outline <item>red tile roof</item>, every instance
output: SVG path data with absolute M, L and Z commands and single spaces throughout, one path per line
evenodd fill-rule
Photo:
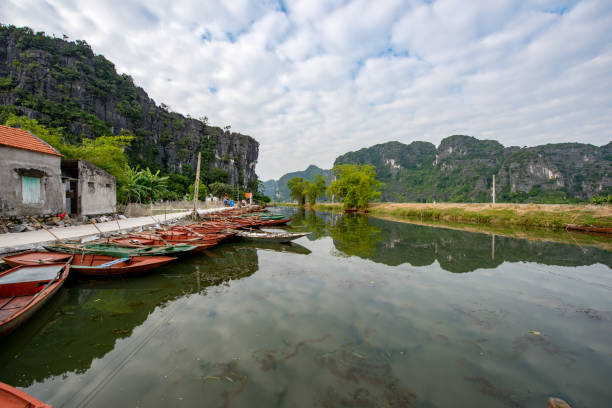
M 0 125 L 0 145 L 10 146 L 15 148 L 33 151 L 59 156 L 63 156 L 49 145 L 37 137 L 25 130 L 16 128 Z

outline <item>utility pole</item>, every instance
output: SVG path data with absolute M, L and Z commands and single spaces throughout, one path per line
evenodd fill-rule
M 199 215 L 197 212 L 198 202 L 200 174 L 201 154 L 201 152 L 198 152 L 198 159 L 196 171 L 196 177 L 194 189 L 194 213 Z
M 496 203 L 496 199 L 495 182 L 495 175 L 493 175 L 492 188 L 492 203 L 494 204 Z

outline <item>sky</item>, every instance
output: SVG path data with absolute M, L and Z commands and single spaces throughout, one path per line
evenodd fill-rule
M 103 1 L 3 0 L 0 6 L 0 22 L 85 41 L 116 65 L 118 72 L 129 74 L 158 104 L 165 103 L 173 110 L 197 118 L 207 116 L 211 124 L 252 136 L 261 144 L 256 172 L 262 180 L 279 177 L 288 172 L 302 170 L 311 164 L 330 169 L 336 156 L 387 141 L 428 141 L 437 145 L 444 137 L 462 133 L 482 139 L 494 139 L 505 145 L 530 146 L 549 143 L 582 142 L 600 146 L 612 141 L 612 1 L 608 0 L 405 0 L 326 0 L 279 0 L 275 1 L 219 0 L 107 0 Z

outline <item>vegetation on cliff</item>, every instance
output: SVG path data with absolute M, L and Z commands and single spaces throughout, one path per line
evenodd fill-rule
M 34 32 L 30 28 L 0 25 L 0 123 L 5 123 L 10 115 L 25 116 L 39 120 L 39 124 L 60 133 L 62 143 L 72 146 L 86 145 L 89 141 L 104 137 L 131 135 L 132 141 L 123 147 L 128 164 L 133 167 L 139 166 L 169 177 L 168 188 L 181 196 L 189 193 L 189 185 L 193 183 L 198 151 L 202 153 L 202 179 L 207 184 L 218 182 L 251 189 L 258 187 L 255 169 L 259 146 L 251 137 L 209 125 L 206 116 L 199 120 L 173 112 L 163 103 L 158 106 L 141 88 L 137 87 L 129 75 L 117 73 L 114 64 L 101 55 L 96 55 L 85 41 L 78 40 L 74 42 L 48 36 L 41 32 Z
M 443 202 L 491 202 L 492 175 L 496 175 L 496 195 L 499 202 L 569 203 L 584 202 L 594 195 L 606 195 L 612 193 L 612 143 L 601 147 L 576 143 L 567 143 L 530 147 L 506 147 L 495 141 L 478 139 L 468 136 L 457 135 L 444 138 L 437 149 L 432 143 L 414 142 L 408 145 L 397 142 L 384 143 L 339 156 L 334 164 L 370 164 L 375 166 L 378 179 L 386 184 L 382 192 L 382 201 Z

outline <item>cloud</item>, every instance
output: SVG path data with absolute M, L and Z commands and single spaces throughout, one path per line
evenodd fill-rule
M 437 143 L 448 135 L 460 133 L 497 140 L 506 145 L 527 145 L 573 141 L 602 145 L 610 141 L 612 109 L 612 4 L 598 0 L 480 1 L 343 1 L 184 1 L 169 3 L 160 0 L 92 2 L 13 0 L 0 9 L 0 20 L 5 24 L 26 25 L 40 31 L 86 40 L 94 50 L 114 62 L 120 72 L 131 74 L 156 102 L 193 117 L 209 116 L 211 123 L 254 136 L 261 144 L 257 172 L 264 180 L 314 164 L 328 169 L 338 154 L 391 140 L 406 142 L 425 140 Z

